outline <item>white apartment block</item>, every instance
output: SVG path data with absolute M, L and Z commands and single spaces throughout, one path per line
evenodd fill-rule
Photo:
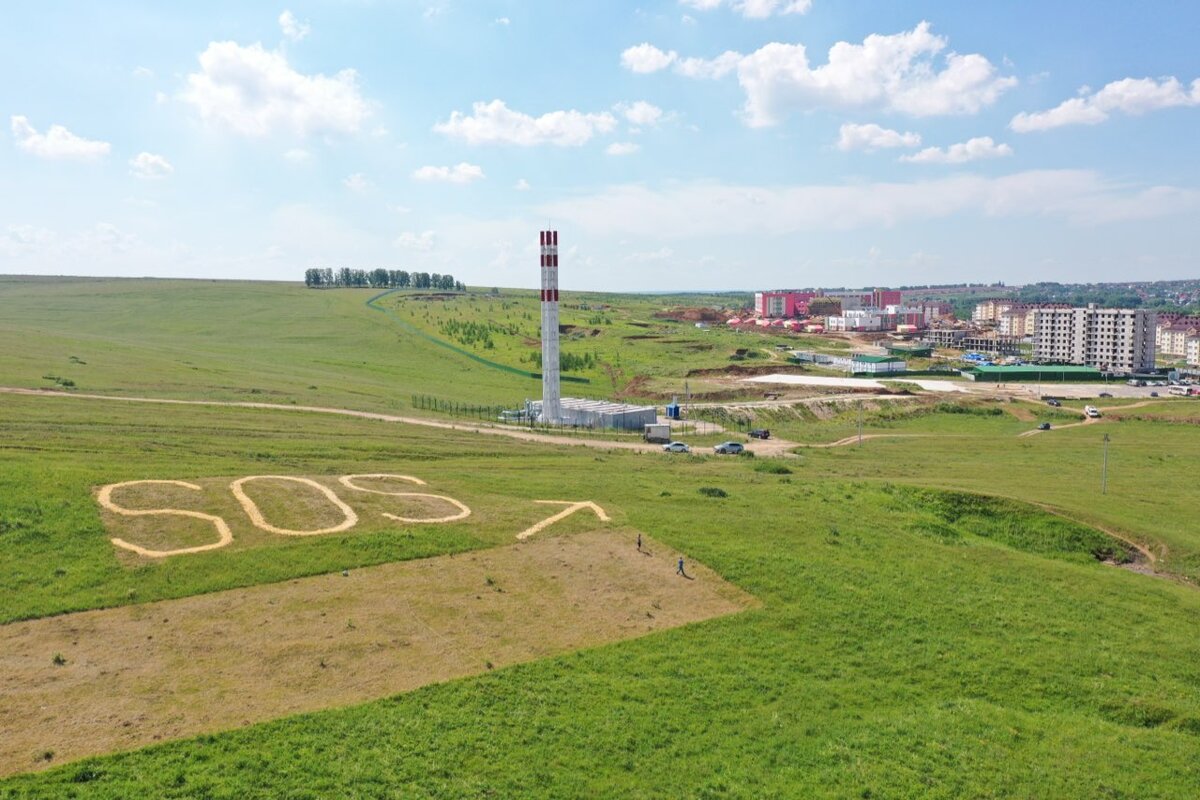
M 1192 367 L 1200 367 L 1200 335 L 1189 337 L 1186 341 L 1186 349 L 1185 347 L 1186 363 Z
M 1010 300 L 1000 300 L 992 299 L 976 304 L 972 314 L 972 321 L 977 323 L 986 322 L 997 322 L 1004 313 L 1012 309 L 1014 302 Z
M 1085 308 L 1055 309 L 1047 308 L 1037 309 L 1034 315 L 1033 359 L 1055 363 L 1084 365 L 1111 372 L 1128 373 L 1153 369 L 1155 364 L 1155 312 L 1143 309 L 1103 309 L 1090 305 Z
M 1156 325 L 1156 341 L 1158 352 L 1164 355 L 1182 357 L 1186 356 L 1186 343 L 1189 337 L 1200 335 L 1200 320 L 1189 318 L 1172 322 L 1164 322 Z

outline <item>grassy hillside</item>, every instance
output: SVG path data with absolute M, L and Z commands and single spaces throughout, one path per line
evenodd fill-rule
M 1101 564 L 1128 559 L 1129 549 L 1099 527 L 1149 547 L 1164 571 L 1200 578 L 1193 477 L 1200 469 L 1200 430 L 1184 400 L 1128 409 L 1098 424 L 1057 430 L 1065 412 L 950 402 L 868 407 L 862 447 L 804 448 L 785 460 L 600 451 L 306 412 L 141 404 L 0 394 L 0 622 L 211 592 L 376 564 L 494 547 L 548 513 L 534 499 L 593 500 L 610 512 L 615 530 L 640 530 L 754 595 L 762 607 L 737 615 L 432 686 L 403 695 L 69 764 L 0 780 L 0 797 L 717 797 L 1188 797 L 1200 794 L 1200 706 L 1196 586 Z M 14 312 L 0 320 L 0 385 L 46 385 L 43 373 L 74 380 L 81 391 L 399 409 L 413 392 L 523 393 L 527 380 L 456 357 L 362 305 L 368 292 L 315 292 L 286 286 L 156 282 L 0 282 L 0 301 Z M 403 525 L 372 518 L 346 533 L 294 538 L 254 534 L 218 482 L 248 475 L 334 476 L 374 471 L 413 475 L 472 506 L 472 518 L 445 525 Z M 229 516 L 237 542 L 226 549 L 150 562 L 114 549 L 93 492 L 101 484 L 137 479 L 206 481 L 202 499 Z M 754 410 L 755 418 L 799 441 L 821 443 L 855 432 L 857 412 L 830 408 Z M 569 536 L 598 524 L 579 515 L 540 535 Z M 30 653 L 49 670 L 74 668 L 74 654 Z M 1110 434 L 1108 492 L 1100 494 L 1101 436 Z M 300 512 L 283 502 L 263 503 L 273 516 Z M 1042 417 L 1057 429 L 1021 438 Z

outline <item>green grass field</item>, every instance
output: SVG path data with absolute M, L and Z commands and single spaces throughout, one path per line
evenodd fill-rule
M 1194 523 L 1200 435 L 1180 400 L 1129 410 L 1131 417 L 1020 438 L 1038 420 L 1067 421 L 1030 404 L 1031 420 L 971 403 L 966 413 L 929 403 L 871 409 L 863 432 L 910 435 L 866 440 L 861 447 L 807 448 L 780 460 L 602 451 L 305 412 L 0 396 L 0 617 L 4 622 L 211 592 L 376 564 L 495 547 L 547 513 L 534 499 L 593 499 L 618 525 L 639 530 L 709 567 L 762 602 L 753 611 L 433 686 L 398 696 L 72 763 L 0 780 L 0 797 L 817 797 L 1189 797 L 1200 793 L 1200 644 L 1193 632 L 1200 596 L 1194 585 L 1107 566 L 1097 559 L 1126 560 L 1128 549 L 1093 526 L 1105 527 L 1159 553 L 1158 569 L 1182 578 L 1200 578 L 1200 533 Z M 261 284 L 0 280 L 0 302 L 14 311 L 0 320 L 0 386 L 39 386 L 47 373 L 74 380 L 79 393 L 266 401 L 380 410 L 404 409 L 413 392 L 532 395 L 534 383 L 407 337 L 361 303 L 370 295 Z M 234 478 L 245 475 L 333 476 L 372 471 L 415 475 L 473 507 L 471 519 L 442 526 L 365 523 L 347 534 L 269 541 L 158 561 L 129 559 L 110 544 L 93 490 L 122 480 Z M 794 441 L 829 441 L 858 422 L 853 409 L 819 418 L 784 409 L 761 414 Z M 1111 436 L 1107 494 L 1100 494 L 1101 436 Z M 580 516 L 542 535 L 568 536 L 595 524 Z M 123 322 L 125 305 L 141 318 Z

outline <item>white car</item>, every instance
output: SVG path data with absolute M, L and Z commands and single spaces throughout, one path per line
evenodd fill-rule
M 686 443 L 675 441 L 663 445 L 663 451 L 668 452 L 689 453 L 691 448 Z
M 1091 418 L 1099 418 L 1101 415 L 1099 409 L 1094 406 L 1088 405 L 1084 409 L 1084 413 Z

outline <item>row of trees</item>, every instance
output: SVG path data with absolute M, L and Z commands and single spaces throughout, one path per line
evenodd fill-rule
M 456 281 L 452 275 L 422 272 L 412 272 L 379 268 L 372 270 L 341 268 L 337 270 L 329 268 L 308 268 L 305 273 L 305 285 L 311 288 L 401 288 L 432 289 L 446 291 L 466 291 L 466 286 L 462 282 Z

